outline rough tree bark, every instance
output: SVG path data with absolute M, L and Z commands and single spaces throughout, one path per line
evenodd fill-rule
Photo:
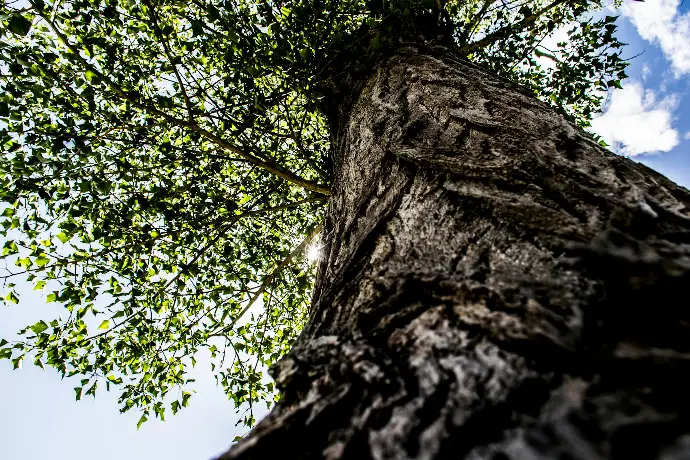
M 690 293 L 690 192 L 640 164 L 609 153 L 578 128 L 522 90 L 474 66 L 441 45 L 407 45 L 383 60 L 363 79 L 350 79 L 333 107 L 335 177 L 325 229 L 325 245 L 308 326 L 289 355 L 274 366 L 273 375 L 284 396 L 267 418 L 221 459 L 307 458 L 400 459 L 464 458 L 469 459 L 690 459 L 690 313 L 686 307 Z

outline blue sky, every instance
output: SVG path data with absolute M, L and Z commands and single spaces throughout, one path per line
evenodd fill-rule
M 613 91 L 609 96 L 608 105 L 605 113 L 593 121 L 593 130 L 603 136 L 616 152 L 627 155 L 664 174 L 681 185 L 690 187 L 690 3 L 679 0 L 649 0 L 643 3 L 625 0 L 618 21 L 620 39 L 628 45 L 623 55 L 625 59 L 636 55 L 627 71 L 630 78 L 623 82 L 623 89 Z
M 73 388 L 79 384 L 76 378 L 61 380 L 57 372 L 49 368 L 44 371 L 26 361 L 20 370 L 13 370 L 7 361 L 0 362 L 0 460 L 36 460 L 49 458 L 55 460 L 84 460 L 95 458 L 102 460 L 145 460 L 155 459 L 178 460 L 209 459 L 226 450 L 235 436 L 244 434 L 246 428 L 234 426 L 237 420 L 234 407 L 215 381 L 202 356 L 190 376 L 196 380 L 190 405 L 175 416 L 169 413 L 165 422 L 152 418 L 137 431 L 136 425 L 140 415 L 133 410 L 124 414 L 119 413 L 116 393 L 109 393 L 100 388 L 96 398 L 86 397 L 76 403 Z M 38 320 L 57 316 L 56 303 L 46 304 L 44 296 L 27 284 L 20 287 L 21 304 L 7 308 L 0 307 L 0 337 L 9 338 L 21 328 Z
M 155 419 L 136 429 L 138 413 L 119 414 L 115 394 L 101 393 L 95 400 L 89 397 L 78 403 L 74 401 L 73 381 L 63 380 L 52 370 L 43 371 L 28 364 L 19 371 L 12 371 L 5 361 L 0 366 L 0 439 L 2 460 L 28 460 L 50 458 L 56 460 L 158 459 L 175 460 L 207 459 L 225 450 L 234 436 L 242 433 L 242 428 L 235 427 L 236 417 L 233 407 L 201 362 L 195 373 L 197 394 L 192 398 L 190 407 L 163 423 Z M 690 188 L 690 1 L 681 6 L 681 0 L 648 0 L 644 3 L 624 0 L 625 5 L 619 13 L 620 36 L 628 45 L 624 58 L 643 53 L 633 60 L 628 72 L 630 78 L 623 83 L 624 89 L 610 93 L 605 112 L 593 122 L 594 130 L 605 138 L 614 150 L 652 167 L 682 185 Z M 0 337 L 9 337 L 20 328 L 41 318 L 55 316 L 51 310 L 55 304 L 46 305 L 40 294 L 25 287 L 20 305 L 0 310 Z

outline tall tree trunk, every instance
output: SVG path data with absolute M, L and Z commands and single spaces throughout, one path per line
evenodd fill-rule
M 354 80 L 337 102 L 333 148 L 335 166 L 333 192 L 324 228 L 325 244 L 309 322 L 291 353 L 274 367 L 274 377 L 284 396 L 269 416 L 221 459 L 305 458 L 400 459 L 462 458 L 471 459 L 688 459 L 690 448 L 690 310 L 690 192 L 640 164 L 609 153 L 578 128 L 524 91 L 466 62 L 445 46 L 407 46 L 384 60 L 363 80 Z

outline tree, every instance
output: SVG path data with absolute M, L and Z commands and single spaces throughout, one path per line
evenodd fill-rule
M 204 346 L 218 359 L 219 379 L 237 405 L 262 399 L 274 392 L 257 365 L 272 363 L 289 349 L 306 319 L 312 269 L 293 263 L 321 230 L 323 251 L 306 327 L 288 355 L 273 368 L 283 395 L 275 409 L 227 458 L 261 458 L 291 442 L 297 456 L 441 457 L 452 454 L 472 458 L 630 457 L 629 452 L 678 454 L 687 431 L 681 371 L 685 362 L 684 315 L 671 296 L 685 290 L 688 276 L 688 192 L 643 167 L 608 153 L 580 129 L 600 106 L 604 90 L 626 77 L 613 17 L 592 17 L 599 1 L 447 2 L 394 1 L 150 2 L 35 2 L 22 11 L 6 8 L 1 112 L 7 154 L 2 163 L 7 236 L 4 253 L 69 310 L 68 320 L 41 321 L 26 328 L 24 341 L 4 344 L 0 355 L 19 364 L 25 356 L 84 379 L 76 394 L 95 393 L 98 380 L 122 386 L 123 410 L 136 406 L 163 418 L 171 389 L 186 385 L 185 369 Z M 542 41 L 566 23 L 570 41 L 548 50 Z M 185 390 L 170 403 L 173 413 L 186 404 L 190 394 Z M 244 316 L 261 296 L 264 309 L 247 322 Z M 110 300 L 105 308 L 93 303 L 100 296 Z M 7 301 L 18 300 L 10 286 Z

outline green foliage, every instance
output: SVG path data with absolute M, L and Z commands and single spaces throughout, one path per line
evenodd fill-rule
M 305 322 L 314 270 L 303 258 L 304 249 L 316 234 L 331 177 L 328 126 L 320 108 L 330 64 L 345 57 L 377 55 L 395 45 L 401 36 L 450 34 L 467 57 L 521 83 L 584 126 L 599 107 L 606 88 L 620 86 L 625 67 L 612 18 L 594 19 L 589 14 L 601 6 L 598 1 L 450 1 L 442 3 L 416 0 L 288 0 L 284 1 L 216 0 L 77 0 L 56 2 L 33 0 L 29 8 L 0 8 L 0 188 L 4 302 L 10 305 L 20 301 L 12 280 L 25 279 L 44 293 L 55 314 L 20 331 L 17 341 L 0 340 L 0 359 L 10 359 L 16 369 L 27 356 L 37 365 L 53 367 L 66 376 L 82 377 L 75 396 L 95 395 L 99 384 L 119 388 L 122 411 L 138 408 L 142 413 L 138 425 L 189 405 L 193 387 L 187 373 L 204 350 L 218 381 L 236 406 L 275 399 L 273 384 L 261 372 L 288 350 Z M 545 49 L 542 41 L 560 27 L 568 28 L 569 41 L 556 49 Z M 250 426 L 254 420 L 251 411 L 242 421 Z
M 553 105 L 564 115 L 584 127 L 590 126 L 589 120 L 601 109 L 602 98 L 608 88 L 626 77 L 625 72 L 628 62 L 621 58 L 622 43 L 614 37 L 616 17 L 591 14 L 604 6 L 602 1 L 575 1 L 542 0 L 530 2 L 522 2 L 513 9 L 488 8 L 473 9 L 469 8 L 459 9 L 455 14 L 473 27 L 469 33 L 462 31 L 459 39 L 472 42 L 472 36 L 484 35 L 468 47 L 471 59 L 532 90 L 537 97 Z M 546 45 L 555 34 L 564 35 L 563 40 L 553 45 Z M 481 24 L 491 24 L 489 31 L 478 31 Z M 494 4 L 488 1 L 474 3 L 484 6 Z

